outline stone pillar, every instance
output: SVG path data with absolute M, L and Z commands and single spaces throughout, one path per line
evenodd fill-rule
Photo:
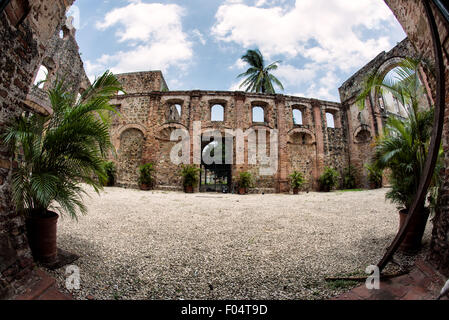
M 276 192 L 280 193 L 289 192 L 290 188 L 289 186 L 288 173 L 289 175 L 288 168 L 289 164 L 288 153 L 288 144 L 287 146 L 288 138 L 288 124 L 286 120 L 286 114 L 285 97 L 281 95 L 276 95 L 275 101 L 277 113 L 278 144 L 278 166 L 277 177 Z
M 318 180 L 320 176 L 324 171 L 324 137 L 322 123 L 321 108 L 320 101 L 313 99 L 311 100 L 315 131 L 316 143 L 316 156 L 314 168 L 313 172 L 313 176 L 314 180 L 312 185 L 315 190 L 319 190 L 319 184 Z
M 190 109 L 188 125 L 189 123 L 190 147 L 190 163 L 194 165 L 200 169 L 200 164 L 196 164 L 194 160 L 195 156 L 195 148 L 200 148 L 201 153 L 201 141 L 194 141 L 196 140 L 194 133 L 195 126 L 194 125 L 195 121 L 201 121 L 201 110 L 200 101 L 202 96 L 200 91 L 192 91 L 190 101 Z M 195 192 L 199 192 L 199 183 L 196 188 Z M 201 161 L 201 154 L 200 152 L 199 157 L 198 161 Z M 200 135 L 199 139 L 203 138 Z M 198 142 L 200 143 L 198 147 Z
M 236 113 L 235 122 L 235 128 L 240 128 L 243 130 L 247 128 L 248 126 L 246 122 L 247 117 L 243 117 L 247 111 L 245 108 L 246 95 L 242 92 L 236 92 L 234 96 L 235 102 L 235 115 Z M 233 167 L 233 173 L 234 179 L 237 178 L 239 173 L 248 170 L 248 139 L 246 136 L 244 139 L 244 164 L 237 164 L 237 161 Z M 234 156 L 235 160 L 238 150 L 236 149 L 237 145 L 234 145 Z
M 155 138 L 158 136 L 159 132 L 156 131 L 157 127 L 151 124 L 158 123 L 158 109 L 161 104 L 161 100 L 162 96 L 160 92 L 152 92 L 149 97 L 150 101 L 147 116 L 145 128 L 148 129 L 144 132 L 145 136 L 145 143 L 143 151 L 142 160 L 143 163 L 150 162 L 155 162 L 157 153 L 159 146 L 158 142 Z

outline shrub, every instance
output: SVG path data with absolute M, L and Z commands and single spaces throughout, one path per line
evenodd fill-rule
M 354 166 L 351 165 L 343 171 L 343 175 L 342 188 L 345 189 L 355 189 L 356 187 L 356 170 Z
M 321 191 L 329 192 L 330 190 L 336 186 L 339 178 L 339 174 L 338 173 L 335 169 L 328 167 L 326 167 L 324 172 L 320 177 L 319 179 L 319 183 Z
M 200 169 L 192 165 L 188 165 L 186 166 L 182 166 L 181 174 L 183 178 L 183 186 L 186 187 L 195 187 L 198 185 L 199 179 L 198 175 L 200 171 Z
M 138 184 L 143 184 L 152 187 L 154 184 L 154 179 L 153 174 L 155 170 L 154 168 L 154 164 L 152 163 L 149 163 L 139 166 L 139 173 L 140 173 L 138 182 L 140 183 Z
M 382 187 L 382 184 L 383 170 L 378 168 L 378 167 L 373 164 L 366 164 L 365 167 L 367 169 L 368 173 L 368 180 L 370 184 L 370 187 L 377 189 Z
M 116 167 L 114 162 L 110 161 L 106 161 L 105 163 L 104 161 L 104 169 L 106 174 L 106 178 L 104 179 L 102 179 L 102 184 L 105 186 L 114 186 L 115 182 Z
M 238 184 L 239 188 L 243 188 L 247 189 L 252 187 L 252 174 L 249 172 L 244 171 L 246 172 L 241 172 L 239 175 Z
M 302 173 L 298 171 L 294 171 L 290 176 L 291 184 L 292 188 L 297 189 L 295 188 L 299 189 L 302 187 L 305 182 L 305 181 L 304 177 Z
M 46 92 L 50 102 L 53 113 L 47 116 L 36 114 L 20 116 L 8 125 L 1 137 L 2 144 L 9 146 L 13 154 L 23 154 L 22 159 L 12 174 L 12 197 L 19 212 L 29 215 L 40 217 L 46 217 L 49 211 L 56 210 L 62 214 L 66 213 L 76 220 L 79 213 L 87 213 L 87 208 L 83 203 L 84 190 L 80 184 L 85 183 L 93 187 L 97 192 L 102 189 L 101 181 L 106 179 L 104 160 L 113 148 L 110 137 L 109 124 L 105 116 L 110 112 L 117 113 L 115 107 L 110 104 L 110 100 L 114 93 L 122 89 L 120 83 L 114 75 L 107 71 L 90 86 L 86 90 L 78 100 L 70 89 L 69 84 L 63 81 L 56 81 Z

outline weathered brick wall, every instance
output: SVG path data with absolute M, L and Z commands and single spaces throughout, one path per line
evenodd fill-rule
M 367 100 L 366 106 L 362 111 L 357 104 L 356 99 L 363 89 L 365 80 L 367 76 L 373 73 L 377 73 L 381 75 L 385 75 L 406 57 L 415 58 L 415 59 L 420 57 L 410 41 L 406 38 L 396 46 L 388 52 L 382 52 L 375 58 L 362 68 L 346 81 L 342 85 L 339 89 L 341 101 L 346 114 L 345 120 L 348 124 L 344 127 L 347 129 L 348 153 L 350 163 L 354 166 L 357 172 L 357 184 L 363 187 L 369 187 L 368 178 L 368 173 L 364 165 L 371 162 L 374 150 L 373 146 L 374 138 L 381 134 L 387 118 L 390 112 L 394 110 L 388 110 L 388 105 L 384 108 L 381 107 L 378 100 L 373 97 Z
M 314 100 L 315 105 L 320 114 L 317 127 L 310 99 L 277 95 L 266 95 L 237 92 L 202 91 L 184 91 L 162 92 L 152 89 L 159 88 L 159 84 L 165 82 L 161 74 L 156 72 L 117 75 L 124 86 L 125 95 L 119 95 L 111 102 L 119 108 L 121 116 L 114 119 L 111 131 L 118 154 L 113 161 L 117 161 L 118 173 L 117 182 L 120 186 L 137 187 L 137 166 L 146 162 L 154 162 L 157 188 L 176 190 L 182 189 L 179 165 L 173 164 L 170 158 L 170 152 L 177 143 L 169 140 L 173 130 L 183 128 L 193 137 L 193 123 L 200 120 L 202 134 L 211 129 L 220 131 L 224 135 L 225 131 L 240 129 L 244 132 L 252 128 L 277 129 L 279 134 L 278 147 L 278 169 L 272 176 L 260 175 L 261 164 L 258 158 L 255 165 L 248 160 L 248 147 L 245 152 L 245 163 L 233 166 L 232 172 L 234 181 L 241 171 L 248 170 L 253 174 L 256 186 L 254 192 L 289 192 L 288 175 L 294 170 L 300 170 L 305 174 L 309 187 L 317 188 L 316 181 L 324 167 L 324 158 L 328 165 L 336 167 L 339 171 L 348 166 L 344 115 L 338 103 Z M 130 131 L 137 140 L 137 130 L 144 142 L 140 152 L 123 145 L 123 139 L 128 140 Z M 211 109 L 216 103 L 224 107 L 224 121 L 217 122 L 211 120 Z M 254 106 L 262 106 L 265 118 L 263 123 L 252 123 L 252 110 Z M 335 113 L 338 124 L 337 129 L 328 129 L 325 120 L 325 112 L 330 110 Z M 303 112 L 303 125 L 295 125 L 293 119 L 293 111 L 296 107 Z M 170 107 L 175 104 L 181 106 L 181 115 L 174 118 L 170 116 Z M 316 149 L 316 130 L 320 130 L 321 146 L 326 141 L 326 148 Z M 270 157 L 270 145 L 268 136 L 266 154 Z M 317 158 L 323 159 L 323 165 L 317 165 Z M 234 164 L 236 159 L 236 154 L 234 149 Z M 141 151 L 142 158 L 137 157 Z
M 151 71 L 149 72 L 139 72 L 119 74 L 117 76 L 123 87 L 124 91 L 128 94 L 141 93 L 141 88 L 146 88 L 147 91 L 167 91 L 168 87 L 163 76 L 161 71 Z
M 447 23 L 432 5 L 444 51 L 443 55 L 445 67 L 446 89 L 446 99 L 445 117 L 443 133 L 443 143 L 445 163 L 445 169 L 443 177 L 444 181 L 442 191 L 441 204 L 441 210 L 437 216 L 433 219 L 433 234 L 429 256 L 429 260 L 446 275 L 449 276 L 449 168 L 449 114 L 448 110 L 449 96 L 449 27 Z M 427 21 L 424 7 L 420 1 L 400 0 L 384 0 L 392 10 L 417 50 L 423 57 L 429 61 L 435 61 L 431 34 L 429 26 Z M 429 86 L 435 89 L 435 79 L 429 77 Z
M 23 112 L 23 105 L 38 68 L 43 58 L 47 44 L 63 20 L 67 8 L 74 1 L 68 0 L 43 0 L 27 1 L 13 0 L 4 12 L 0 13 L 0 127 L 4 128 L 12 118 Z M 24 230 L 24 219 L 16 213 L 11 197 L 11 170 L 14 165 L 11 156 L 4 145 L 0 145 L 0 276 L 0 298 L 8 297 L 16 292 L 27 279 L 33 266 L 31 255 Z M 24 7 L 30 9 L 24 11 Z
M 47 68 L 48 74 L 45 83 L 42 84 L 43 88 L 36 86 L 34 82 L 30 85 L 29 92 L 25 101 L 25 106 L 34 112 L 38 112 L 48 114 L 51 110 L 50 102 L 47 94 L 47 90 L 58 81 L 63 81 L 67 87 L 67 91 L 71 92 L 75 95 L 80 94 L 91 84 L 85 72 L 84 65 L 79 52 L 79 48 L 76 39 L 76 30 L 71 23 L 72 17 L 68 17 L 56 30 L 47 45 L 41 65 Z M 62 38 L 60 33 L 62 30 Z

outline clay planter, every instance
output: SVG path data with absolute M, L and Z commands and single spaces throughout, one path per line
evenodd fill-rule
M 425 230 L 427 220 L 430 213 L 429 209 L 425 207 L 410 223 L 409 230 L 406 235 L 399 248 L 401 251 L 411 253 L 418 251 L 420 249 L 421 245 L 422 238 Z M 399 226 L 399 230 L 404 225 L 408 215 L 407 209 L 404 209 L 399 212 L 400 221 Z
M 56 240 L 57 228 L 57 221 L 59 217 L 56 213 L 48 211 L 49 215 L 48 217 L 31 217 L 27 219 L 27 233 L 28 239 L 33 256 L 35 260 L 45 263 L 52 263 L 57 261 L 57 244 Z
M 192 186 L 185 186 L 185 193 L 194 193 L 194 187 Z
M 238 190 L 238 194 L 241 195 L 245 195 L 247 192 L 246 188 L 239 188 Z
M 298 195 L 299 193 L 299 188 L 293 188 L 293 193 L 294 195 Z
M 142 190 L 146 191 L 151 190 L 151 186 L 146 184 L 140 184 L 139 186 L 141 190 Z

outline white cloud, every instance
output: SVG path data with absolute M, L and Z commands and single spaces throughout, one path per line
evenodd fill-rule
M 284 64 L 280 64 L 277 70 L 272 73 L 279 78 L 284 85 L 300 85 L 305 84 L 311 81 L 316 77 L 319 67 L 318 65 L 314 64 L 309 64 L 305 65 L 302 69 L 296 67 L 292 65 Z
M 319 99 L 331 101 L 339 101 L 338 91 L 337 89 L 339 85 L 340 80 L 336 73 L 332 70 L 328 70 L 323 76 L 321 76 L 319 81 L 315 81 L 310 84 L 307 89 L 305 94 L 299 94 L 302 96 L 313 97 Z
M 206 41 L 203 34 L 197 29 L 194 29 L 192 32 L 194 36 L 198 38 L 198 39 L 202 45 L 206 45 Z
M 378 0 L 297 0 L 293 9 L 287 10 L 279 5 L 266 8 L 251 6 L 241 3 L 226 3 L 220 6 L 216 14 L 216 23 L 212 29 L 212 35 L 217 39 L 224 42 L 234 42 L 246 48 L 258 47 L 267 58 L 276 55 L 285 55 L 290 58 L 300 56 L 307 58 L 316 63 L 332 62 L 344 71 L 362 65 L 374 57 L 383 50 L 388 50 L 394 44 L 387 35 L 366 40 L 361 38 L 359 33 L 353 30 L 362 27 L 372 30 L 401 32 L 393 15 L 386 5 Z M 258 1 L 258 6 L 266 2 Z
M 241 83 L 245 80 L 243 79 L 237 82 L 232 83 L 228 90 L 231 91 L 244 91 L 244 88 L 240 88 Z
M 239 58 L 234 64 L 229 67 L 229 69 L 234 70 L 242 70 L 248 67 L 248 64 L 246 62 Z
M 166 71 L 171 65 L 185 69 L 188 62 L 193 56 L 192 45 L 187 36 L 183 31 L 181 19 L 184 14 L 184 9 L 176 4 L 144 3 L 139 0 L 130 0 L 127 6 L 114 9 L 106 14 L 103 21 L 97 23 L 97 28 L 104 31 L 113 27 L 117 27 L 116 35 L 119 42 L 124 43 L 124 49 L 111 55 L 105 55 L 91 64 L 92 68 L 102 64 L 105 68 L 109 68 L 115 73 L 150 70 L 159 70 Z

